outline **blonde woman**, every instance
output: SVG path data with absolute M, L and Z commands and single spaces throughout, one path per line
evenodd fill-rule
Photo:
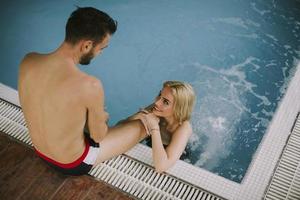
M 154 103 L 125 121 L 128 121 L 140 119 L 143 123 L 146 129 L 146 133 L 151 136 L 153 156 L 153 160 L 156 171 L 161 172 L 165 171 L 175 164 L 175 163 L 180 157 L 183 152 L 192 133 L 192 127 L 190 121 L 192 111 L 195 100 L 195 96 L 192 86 L 186 83 L 178 81 L 166 81 L 163 85 L 163 87 L 159 94 L 156 98 Z

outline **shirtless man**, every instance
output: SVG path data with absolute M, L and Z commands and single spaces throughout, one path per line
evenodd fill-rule
M 20 65 L 18 90 L 21 105 L 33 144 L 37 155 L 54 168 L 66 174 L 75 175 L 87 174 L 93 166 L 115 156 L 125 152 L 136 144 L 146 136 L 144 127 L 140 120 L 134 120 L 121 126 L 116 126 L 109 129 L 106 123 L 108 116 L 104 109 L 104 91 L 100 80 L 84 73 L 78 69 L 77 64 L 89 64 L 91 59 L 101 53 L 108 45 L 111 35 L 117 30 L 117 24 L 109 15 L 94 8 L 88 7 L 84 8 L 79 8 L 73 12 L 67 22 L 65 39 L 58 49 L 48 54 L 30 53 L 25 56 Z M 86 122 L 89 130 L 89 134 L 84 134 L 84 129 Z

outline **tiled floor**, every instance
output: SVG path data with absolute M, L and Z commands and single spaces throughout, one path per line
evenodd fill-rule
M 71 200 L 79 199 L 90 200 L 90 199 L 121 200 L 128 200 L 133 198 L 122 192 L 115 189 L 103 182 L 96 180 L 92 177 L 88 176 L 72 177 L 63 175 L 55 171 L 49 167 L 35 155 L 33 151 L 30 147 L 20 143 L 10 138 L 0 131 L 0 199 L 43 199 L 41 200 L 50 199 L 73 199 Z

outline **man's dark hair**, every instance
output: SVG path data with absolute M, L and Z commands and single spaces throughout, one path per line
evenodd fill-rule
M 78 7 L 70 16 L 66 25 L 66 30 L 65 41 L 72 44 L 75 44 L 82 39 L 91 40 L 94 42 L 94 45 L 102 41 L 107 34 L 111 35 L 116 31 L 117 27 L 117 22 L 111 18 L 108 14 L 92 7 L 84 7 L 82 8 Z

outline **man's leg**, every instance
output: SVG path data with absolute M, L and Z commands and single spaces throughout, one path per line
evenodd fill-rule
M 124 153 L 130 149 L 147 136 L 145 129 L 143 125 L 140 120 L 134 120 L 109 128 L 108 133 L 104 139 L 100 142 L 100 152 L 97 158 L 97 160 L 95 164 L 98 164 L 113 157 L 121 154 Z

